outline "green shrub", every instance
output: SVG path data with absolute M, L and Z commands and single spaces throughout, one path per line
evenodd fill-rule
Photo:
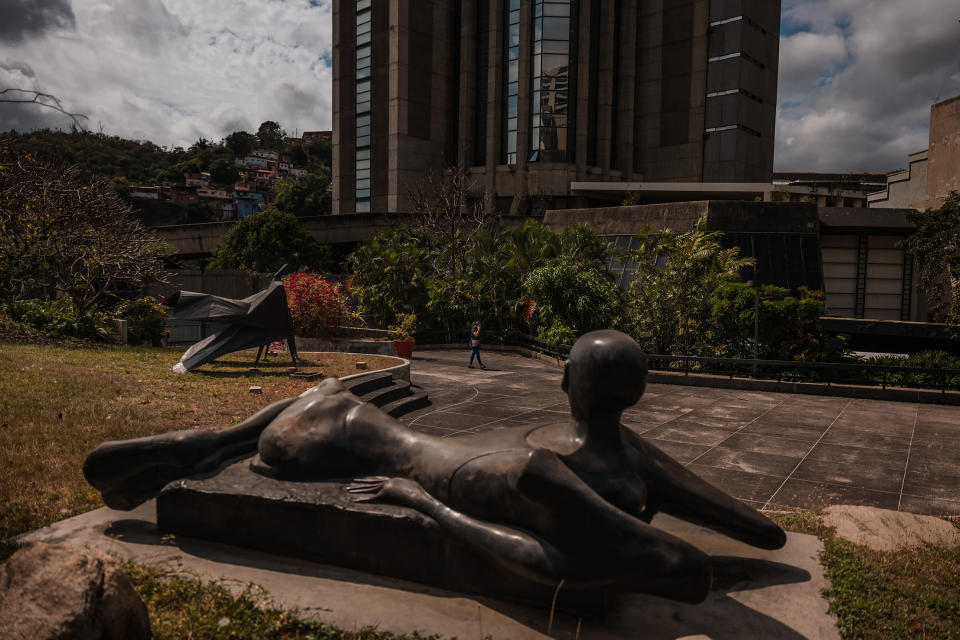
M 92 310 L 80 314 L 68 297 L 49 301 L 33 299 L 12 301 L 8 306 L 8 310 L 13 320 L 27 324 L 41 331 L 51 337 L 88 339 L 104 342 L 112 342 L 115 335 L 111 321 L 107 314 Z
M 167 309 L 160 301 L 152 297 L 147 296 L 133 300 L 125 300 L 116 306 L 113 313 L 115 317 L 127 320 L 128 324 L 128 341 L 132 344 L 150 344 L 154 346 L 160 346 L 163 335 Z

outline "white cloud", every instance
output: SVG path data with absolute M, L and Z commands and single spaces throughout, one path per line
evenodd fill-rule
M 58 95 L 69 110 L 82 112 L 90 116 L 90 128 L 134 139 L 148 139 L 164 146 L 190 146 L 198 137 L 218 138 L 238 129 L 254 130 L 264 120 L 276 120 L 290 132 L 331 128 L 332 72 L 326 63 L 332 50 L 331 3 L 294 0 L 142 0 L 134 1 L 75 2 L 75 28 L 48 28 L 44 35 L 15 44 L 0 42 L 0 60 L 17 59 L 34 72 L 32 79 L 0 66 L 0 85 L 17 87 L 30 80 L 30 88 Z M 37 124 L 69 128 L 70 120 L 59 115 L 0 105 L 0 130 Z
M 960 93 L 960 9 L 954 0 L 916 0 L 912 2 L 863 0 L 796 0 L 784 3 L 784 34 L 781 47 L 779 112 L 777 122 L 776 169 L 787 170 L 855 171 L 859 170 L 888 171 L 905 165 L 907 154 L 927 147 L 929 108 L 936 98 L 944 99 Z

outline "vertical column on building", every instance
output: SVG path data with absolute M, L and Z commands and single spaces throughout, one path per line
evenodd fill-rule
M 601 0 L 581 0 L 578 4 L 578 36 L 577 111 L 578 115 L 575 126 L 576 143 L 575 148 L 576 175 L 578 180 L 584 180 L 587 176 L 587 164 L 590 112 L 590 91 L 591 83 L 595 81 L 591 74 L 590 60 L 592 38 L 590 18 L 593 4 Z
M 478 46 L 478 24 L 476 19 L 478 0 L 462 0 L 459 24 L 459 37 L 453 40 L 459 42 L 459 98 L 460 108 L 457 116 L 458 164 L 463 167 L 473 166 L 475 145 L 484 143 L 474 139 L 475 123 L 478 116 L 476 103 L 478 91 L 477 84 L 483 80 L 476 77 Z
M 333 63 L 338 72 L 334 77 L 333 90 L 334 127 L 332 144 L 333 164 L 333 214 L 354 213 L 355 179 L 355 127 L 356 87 L 355 68 L 356 6 L 354 0 L 334 3 L 333 27 Z
M 355 87 L 356 103 L 356 122 L 355 126 L 356 150 L 355 209 L 357 213 L 370 213 L 371 179 L 371 133 L 372 51 L 371 41 L 372 33 L 372 21 L 371 0 L 356 0 L 356 83 Z
M 597 80 L 598 85 L 597 98 L 597 164 L 602 170 L 604 176 L 609 176 L 613 130 L 613 91 L 615 60 L 616 52 L 614 48 L 615 16 L 615 0 L 602 0 L 599 24 L 599 33 L 593 36 L 599 38 L 599 58 L 597 68 Z
M 507 37 L 504 28 L 504 14 L 511 0 L 490 0 L 489 5 L 488 74 L 486 113 L 487 117 L 486 134 L 486 191 L 494 200 L 498 194 L 497 181 L 497 166 L 503 163 L 504 149 L 502 97 L 504 93 L 505 74 L 503 61 L 504 57 L 504 48 Z M 494 207 L 496 202 L 488 202 L 489 206 Z
M 621 173 L 623 179 L 630 179 L 633 172 L 633 163 L 635 111 L 635 96 L 637 80 L 637 69 L 638 34 L 634 26 L 638 20 L 638 8 L 636 2 L 623 2 L 621 8 L 617 27 L 619 31 L 618 46 L 619 69 L 618 80 L 619 85 L 617 111 L 617 127 L 614 132 L 615 166 Z

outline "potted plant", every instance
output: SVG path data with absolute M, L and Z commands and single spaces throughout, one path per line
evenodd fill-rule
M 408 358 L 412 356 L 413 347 L 415 343 L 414 335 L 416 320 L 416 314 L 412 313 L 402 313 L 397 315 L 397 323 L 389 327 L 389 335 L 393 338 L 394 352 L 396 356 Z

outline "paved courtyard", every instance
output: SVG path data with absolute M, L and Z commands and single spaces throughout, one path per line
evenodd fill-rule
M 624 414 L 623 422 L 705 479 L 754 507 L 771 509 L 812 508 L 833 504 L 864 505 L 923 514 L 960 515 L 960 407 L 848 398 L 651 384 L 640 402 Z M 483 351 L 488 370 L 466 368 L 469 350 L 419 350 L 412 359 L 412 381 L 427 391 L 433 405 L 401 418 L 414 429 L 444 437 L 517 425 L 546 424 L 569 419 L 567 398 L 560 388 L 562 369 L 549 363 L 506 352 Z

